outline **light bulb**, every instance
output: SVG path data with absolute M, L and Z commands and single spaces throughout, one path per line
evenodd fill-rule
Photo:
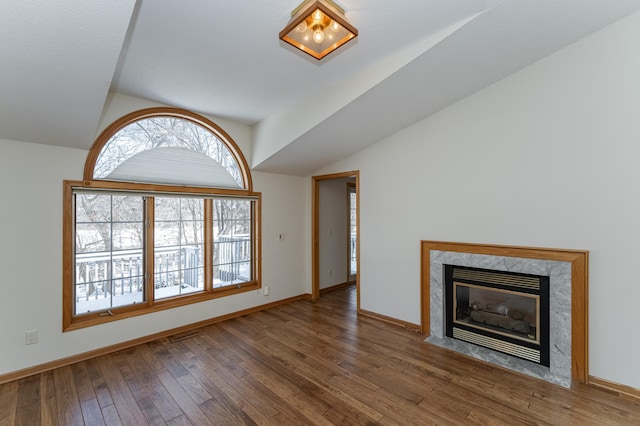
M 337 21 L 333 20 L 332 20 L 329 26 L 330 30 L 334 32 L 335 32 L 339 31 L 340 27 L 340 25 Z
M 319 44 L 323 42 L 325 37 L 324 32 L 320 29 L 318 29 L 314 31 L 313 36 L 313 40 L 317 43 Z
M 320 22 L 323 16 L 323 13 L 319 10 L 321 9 L 317 9 L 312 13 L 312 17 L 315 23 L 316 22 Z
M 301 23 L 297 25 L 295 29 L 297 33 L 298 32 L 303 33 L 307 30 L 307 25 L 306 21 L 302 21 Z

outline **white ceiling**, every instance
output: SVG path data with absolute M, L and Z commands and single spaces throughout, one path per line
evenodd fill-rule
M 0 138 L 81 148 L 91 147 L 109 90 L 254 125 L 252 166 L 258 170 L 307 175 L 457 101 L 640 8 L 640 0 L 337 0 L 359 32 L 358 39 L 319 62 L 279 41 L 277 36 L 300 0 L 55 0 L 4 0 L 0 4 Z

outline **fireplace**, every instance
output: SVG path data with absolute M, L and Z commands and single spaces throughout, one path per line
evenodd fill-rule
M 475 244 L 437 241 L 421 241 L 422 274 L 421 285 L 421 324 L 427 342 L 477 359 L 481 361 L 515 371 L 566 387 L 579 382 L 586 383 L 588 376 L 588 251 L 559 249 Z M 516 276 L 535 276 L 548 277 L 548 285 L 540 284 L 542 292 L 548 286 L 548 297 L 541 294 L 540 308 L 543 313 L 540 318 L 540 326 L 536 325 L 535 339 L 526 340 L 538 340 L 537 330 L 544 328 L 544 309 L 542 303 L 543 298 L 548 300 L 548 360 L 548 366 L 452 337 L 447 336 L 445 265 L 493 272 L 503 272 Z M 457 278 L 459 283 L 477 285 L 477 280 L 466 281 L 462 278 Z M 470 325 L 461 324 L 455 327 L 462 330 Z M 484 336 L 476 327 L 471 332 Z M 545 340 L 540 332 L 540 341 Z
M 446 336 L 497 351 L 548 367 L 550 363 L 549 348 L 549 276 L 543 276 L 444 264 L 445 303 L 445 326 Z

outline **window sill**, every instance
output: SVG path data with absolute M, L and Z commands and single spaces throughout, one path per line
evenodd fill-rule
M 71 331 L 147 314 L 189 305 L 232 295 L 243 293 L 261 288 L 260 282 L 255 281 L 243 283 L 239 286 L 233 285 L 213 289 L 212 291 L 158 300 L 151 305 L 144 303 L 111 309 L 112 314 L 109 314 L 104 311 L 88 313 L 72 317 L 69 323 L 63 323 L 63 332 Z

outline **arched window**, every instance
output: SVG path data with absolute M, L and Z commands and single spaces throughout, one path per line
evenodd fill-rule
M 173 108 L 154 108 L 135 112 L 121 118 L 105 129 L 92 146 L 85 164 L 84 181 L 64 181 L 64 329 L 68 330 L 260 288 L 258 259 L 260 194 L 252 192 L 252 182 L 246 161 L 232 138 L 212 122 L 196 114 Z

